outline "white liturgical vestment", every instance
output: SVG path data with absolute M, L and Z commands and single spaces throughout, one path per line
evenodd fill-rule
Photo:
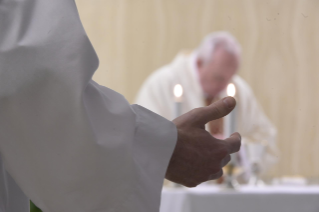
M 195 108 L 201 107 L 205 106 L 205 96 L 201 87 L 197 73 L 196 66 L 196 53 L 180 52 L 172 62 L 156 71 L 145 81 L 138 94 L 136 99 L 136 103 L 143 106 L 160 115 L 170 120 L 175 119 L 175 110 L 174 105 L 175 99 L 173 90 L 175 85 L 178 84 L 182 85 L 184 92 L 183 91 L 181 111 L 183 114 Z M 263 160 L 262 168 L 265 170 L 277 161 L 276 130 L 264 113 L 248 84 L 239 76 L 235 75 L 232 80 L 236 87 L 237 92 L 236 92 L 238 117 L 237 121 L 238 131 L 241 134 L 243 142 L 250 142 L 265 143 L 267 146 L 267 151 L 262 160 Z
M 28 200 L 30 199 L 45 212 L 155 212 L 159 210 L 161 188 L 167 167 L 177 139 L 176 127 L 173 123 L 138 105 L 131 105 L 119 94 L 94 82 L 91 78 L 98 66 L 98 59 L 89 41 L 80 21 L 74 0 L 0 0 L 0 151 L 1 155 L 0 166 L 0 212 L 28 212 Z

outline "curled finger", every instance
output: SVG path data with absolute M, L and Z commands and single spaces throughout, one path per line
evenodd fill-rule
M 218 179 L 223 176 L 223 170 L 221 169 L 220 171 L 214 174 L 210 175 L 208 180 L 213 180 Z
M 239 133 L 235 133 L 233 134 L 228 138 L 224 140 L 226 143 L 228 147 L 229 153 L 230 154 L 234 153 L 239 151 L 241 146 L 241 137 Z
M 229 155 L 228 155 L 222 160 L 221 165 L 222 167 L 226 166 L 230 161 L 231 160 L 231 156 Z

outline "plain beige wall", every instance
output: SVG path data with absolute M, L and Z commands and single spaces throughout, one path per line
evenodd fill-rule
M 243 61 L 240 74 L 251 86 L 266 113 L 278 128 L 278 145 L 281 152 L 281 161 L 270 174 L 274 176 L 291 175 L 303 175 L 309 177 L 319 177 L 319 171 L 319 69 L 319 0 L 313 0 L 142 0 L 77 0 L 81 17 L 90 38 L 100 58 L 100 67 L 94 77 L 96 81 L 121 93 L 132 103 L 141 84 L 153 70 L 171 61 L 180 50 L 194 48 L 206 34 L 218 30 L 227 30 L 234 34 L 243 46 Z

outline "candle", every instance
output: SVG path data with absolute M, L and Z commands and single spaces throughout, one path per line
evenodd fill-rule
M 181 113 L 182 102 L 183 88 L 180 84 L 176 84 L 178 85 L 175 85 L 173 93 L 174 93 L 175 99 L 175 103 L 174 108 L 175 106 L 174 114 L 175 118 L 179 117 L 180 116 L 182 112 Z
M 232 134 L 237 131 L 237 108 L 235 107 L 231 113 L 224 117 L 224 134 L 225 138 L 227 138 Z M 234 84 L 232 83 L 230 83 L 227 87 L 226 92 L 227 90 L 227 96 L 235 97 L 236 93 L 236 88 Z M 238 161 L 237 160 L 236 155 L 232 154 L 231 157 L 231 163 L 235 165 L 238 165 Z
M 224 122 L 224 134 L 225 138 L 229 137 L 232 133 L 236 132 L 237 126 L 236 127 L 237 117 L 237 111 L 236 106 L 231 113 L 226 116 L 225 115 Z M 235 97 L 236 93 L 236 88 L 234 84 L 232 83 L 230 83 L 227 87 L 227 96 Z

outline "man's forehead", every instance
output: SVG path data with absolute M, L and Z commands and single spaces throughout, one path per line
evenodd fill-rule
M 226 49 L 228 48 L 220 46 L 219 48 L 215 49 L 215 50 L 212 56 L 214 61 L 214 58 L 218 58 L 220 60 L 224 60 L 237 61 L 237 56 L 235 55 L 236 54 L 230 51 Z M 218 61 L 217 59 L 216 61 Z

